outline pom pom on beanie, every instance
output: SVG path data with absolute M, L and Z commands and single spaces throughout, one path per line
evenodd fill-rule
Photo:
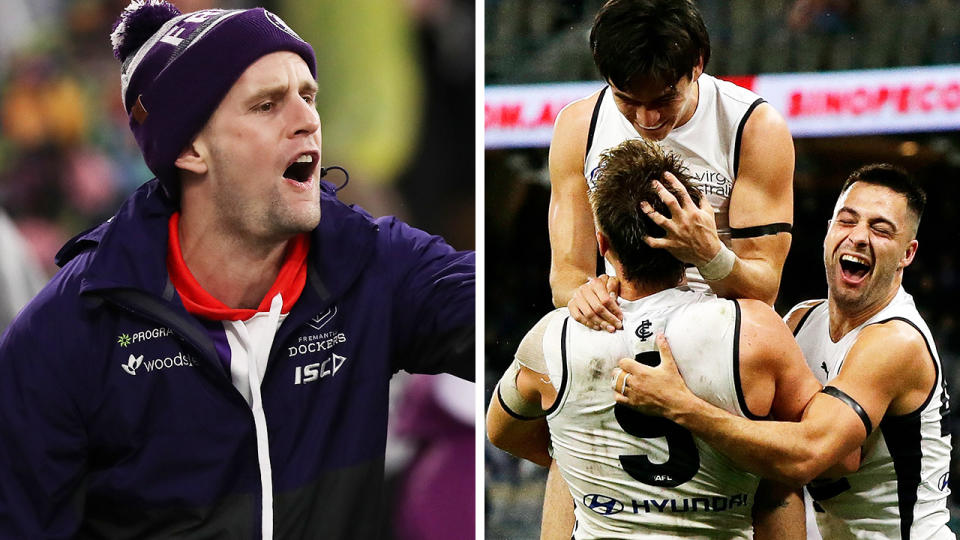
M 115 57 L 122 62 L 135 52 L 167 21 L 182 14 L 176 6 L 164 0 L 134 0 L 124 10 L 113 26 L 111 36 L 111 42 Z

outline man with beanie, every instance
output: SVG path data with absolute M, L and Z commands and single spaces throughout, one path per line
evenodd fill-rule
M 0 538 L 377 538 L 381 517 L 389 378 L 398 370 L 473 377 L 475 257 L 392 218 L 376 218 L 336 200 L 336 188 L 322 180 L 320 123 L 314 104 L 316 93 L 314 50 L 277 17 L 264 9 L 200 11 L 184 14 L 162 0 L 134 0 L 119 20 L 111 39 L 121 67 L 123 98 L 134 135 L 155 178 L 136 191 L 109 221 L 72 239 L 56 257 L 61 270 L 0 338 Z

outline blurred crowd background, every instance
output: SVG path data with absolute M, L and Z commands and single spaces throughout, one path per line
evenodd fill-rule
M 378 215 L 394 214 L 415 226 L 445 237 L 457 249 L 474 249 L 475 131 L 475 4 L 472 0 L 203 0 L 171 0 L 183 12 L 209 8 L 242 8 L 263 6 L 284 18 L 317 51 L 319 92 L 317 104 L 323 126 L 323 166 L 340 165 L 350 172 L 350 184 L 337 195 Z M 119 62 L 113 57 L 109 36 L 113 22 L 130 0 L 0 0 L 0 332 L 19 308 L 55 272 L 54 255 L 68 238 L 109 218 L 127 195 L 151 178 L 128 127 L 120 96 Z M 403 502 L 412 490 L 436 484 L 430 480 L 441 470 L 470 482 L 462 495 L 444 497 L 433 510 L 398 502 L 400 518 L 393 527 L 391 515 L 383 518 L 397 538 L 467 538 L 473 535 L 474 430 L 472 414 L 463 414 L 463 403 L 472 411 L 472 385 L 441 377 L 421 379 L 401 375 L 394 406 L 397 416 L 388 454 L 389 474 Z M 418 424 L 402 420 L 412 410 L 431 421 Z M 440 509 L 449 514 L 447 520 L 425 519 L 424 514 Z M 327 178 L 338 185 L 344 178 L 334 172 Z
M 782 315 L 800 300 L 826 297 L 826 284 L 822 262 L 822 242 L 835 200 L 846 175 L 865 163 L 884 161 L 901 165 L 917 177 L 928 193 L 928 203 L 919 234 L 920 249 L 913 265 L 906 270 L 904 282 L 932 330 L 954 398 L 960 395 L 960 333 L 956 303 L 960 286 L 958 267 L 960 234 L 953 220 L 958 214 L 954 183 L 960 176 L 960 132 L 796 139 L 795 207 L 793 241 L 786 263 L 776 308 Z M 948 0 L 698 0 L 711 39 L 712 55 L 706 71 L 713 76 L 874 68 L 960 63 L 960 1 Z M 525 332 L 552 307 L 548 279 L 550 257 L 547 228 L 549 185 L 546 148 L 485 151 L 486 257 L 486 401 Z M 588 80 L 598 80 L 586 39 L 601 0 L 565 0 L 557 3 L 526 0 L 486 0 L 486 84 L 512 84 Z M 510 457 L 486 443 L 487 538 L 539 538 L 540 506 L 546 470 Z M 955 487 L 952 499 L 953 530 L 959 530 L 958 493 Z M 960 446 L 960 422 L 953 420 L 954 455 Z

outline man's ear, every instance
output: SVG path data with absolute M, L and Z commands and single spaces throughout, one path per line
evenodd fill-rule
M 703 60 L 703 56 L 701 55 L 697 64 L 695 65 L 691 74 L 691 83 L 697 81 L 699 77 L 703 72 L 704 65 Z
M 610 247 L 609 239 L 602 232 L 598 230 L 596 233 L 596 237 L 599 251 L 601 255 L 605 257 L 607 252 Z
M 207 173 L 208 169 L 207 163 L 199 149 L 199 145 L 197 139 L 193 139 L 182 151 L 179 155 L 174 164 L 178 168 L 197 175 L 202 175 Z
M 903 257 L 902 257 L 898 266 L 898 270 L 904 268 L 910 265 L 914 259 L 916 252 L 918 248 L 918 241 L 914 238 L 908 245 Z

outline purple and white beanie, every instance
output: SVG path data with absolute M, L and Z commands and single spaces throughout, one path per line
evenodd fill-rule
M 276 15 L 262 8 L 239 10 L 209 9 L 183 14 L 173 5 L 163 0 L 133 0 L 116 21 L 111 39 L 115 56 L 122 62 L 121 78 L 123 103 L 129 118 L 129 124 L 148 166 L 171 194 L 177 194 L 177 175 L 174 163 L 181 152 L 201 129 L 227 93 L 246 68 L 264 55 L 278 51 L 290 51 L 300 55 L 308 66 L 312 75 L 316 76 L 314 50 Z

